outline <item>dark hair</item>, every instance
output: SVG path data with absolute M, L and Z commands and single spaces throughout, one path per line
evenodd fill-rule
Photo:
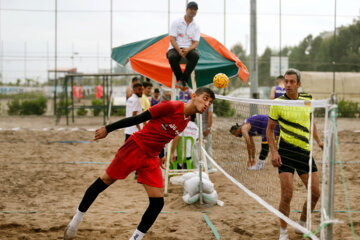
M 158 88 L 155 88 L 154 91 L 154 93 L 160 93 L 160 92 Z
M 208 93 L 213 100 L 215 100 L 215 95 L 214 93 L 210 88 L 206 87 L 201 87 L 199 88 L 195 91 L 196 96 L 197 95 L 198 96 L 204 93 Z
M 284 80 L 284 76 L 282 75 L 278 75 L 280 76 L 277 76 L 276 80 L 281 79 L 279 80 Z
M 296 69 L 292 68 L 291 68 L 287 70 L 285 74 L 285 76 L 287 75 L 291 75 L 295 74 L 297 77 L 297 82 L 300 82 L 301 78 L 300 72 Z
M 151 82 L 144 81 L 146 82 L 142 82 L 144 83 L 142 84 L 144 88 L 149 87 L 149 86 L 152 87 L 153 86 Z
M 191 8 L 192 7 L 196 8 L 196 10 L 198 10 L 198 6 L 196 2 L 192 1 L 187 4 L 187 8 Z
M 136 83 L 133 85 L 133 89 L 135 89 L 143 85 L 140 83 Z
M 230 130 L 228 131 L 232 134 L 233 134 L 237 131 L 239 127 L 241 127 L 237 122 L 235 125 L 231 126 Z M 238 137 L 242 137 L 242 133 L 240 132 L 238 135 Z
M 133 77 L 132 79 L 132 83 L 137 82 L 135 81 L 140 81 L 140 78 L 136 77 Z

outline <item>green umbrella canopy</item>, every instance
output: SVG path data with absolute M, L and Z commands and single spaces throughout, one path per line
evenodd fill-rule
M 133 70 L 166 86 L 171 87 L 172 81 L 172 71 L 166 55 L 169 45 L 170 39 L 167 33 L 156 37 L 124 45 L 112 49 L 112 59 L 124 66 L 129 60 Z M 238 58 L 215 39 L 204 34 L 202 34 L 197 48 L 200 54 L 199 60 L 195 69 L 195 75 L 197 86 L 198 87 L 210 84 L 213 82 L 213 77 L 218 73 L 224 73 L 230 77 L 237 75 L 246 83 L 249 74 L 246 67 Z M 181 65 L 183 71 L 186 65 Z

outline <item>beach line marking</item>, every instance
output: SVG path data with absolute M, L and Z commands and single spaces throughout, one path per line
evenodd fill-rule
M 220 236 L 215 227 L 210 220 L 206 214 L 203 214 L 203 218 L 204 218 L 206 222 L 209 226 L 213 233 L 216 239 L 219 240 L 220 238 Z
M 59 141 L 51 141 L 48 143 L 66 143 L 70 144 L 75 143 L 82 143 L 87 144 L 91 143 L 89 141 L 73 140 L 65 141 L 67 140 L 61 140 Z

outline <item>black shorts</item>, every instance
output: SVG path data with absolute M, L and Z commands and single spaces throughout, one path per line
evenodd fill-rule
M 294 174 L 295 169 L 296 170 L 299 176 L 305 173 L 309 173 L 309 162 L 310 152 L 293 146 L 288 144 L 283 141 L 281 141 L 279 147 L 279 151 L 278 151 L 282 161 L 282 165 L 278 168 L 278 172 L 280 173 L 285 172 L 289 172 Z M 312 172 L 318 172 L 317 167 L 315 163 L 314 158 L 312 158 Z

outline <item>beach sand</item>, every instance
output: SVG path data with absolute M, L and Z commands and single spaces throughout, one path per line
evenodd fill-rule
M 89 117 L 85 118 L 76 117 L 76 122 L 67 127 L 63 119 L 57 126 L 53 117 L 9 117 L 0 117 L 0 165 L 1 169 L 0 204 L 0 239 L 62 239 L 64 230 L 71 219 L 88 186 L 104 171 L 118 149 L 124 143 L 124 134 L 122 130 L 111 133 L 108 137 L 96 142 L 92 141 L 94 130 L 102 125 L 102 118 Z M 183 186 L 169 184 L 169 192 L 165 198 L 165 205 L 162 212 L 144 239 L 176 240 L 191 239 L 216 239 L 208 224 L 204 221 L 204 213 L 209 218 L 222 239 L 279 239 L 279 219 L 256 202 L 218 171 L 209 175 L 221 200 L 225 203 L 223 207 L 196 204 L 188 205 L 182 201 Z M 148 198 L 141 184 L 137 184 L 133 172 L 126 180 L 118 181 L 100 195 L 86 214 L 77 235 L 77 239 L 129 239 L 136 228 L 148 203 Z M 340 151 L 342 161 L 359 161 L 360 151 L 360 132 L 353 132 L 360 129 L 359 119 L 338 119 Z M 360 209 L 359 205 L 360 193 L 360 164 L 344 164 L 344 171 L 354 226 L 356 239 L 360 239 Z M 334 239 L 352 239 L 348 213 L 340 211 L 347 209 L 341 174 L 340 165 L 336 167 L 335 203 L 335 218 L 344 222 L 334 226 Z M 268 157 L 264 170 L 257 173 L 245 173 L 247 169 L 240 169 L 239 175 L 252 176 L 251 182 L 255 185 L 279 185 L 277 172 L 271 165 Z M 229 152 L 233 146 L 224 146 L 218 143 L 214 145 L 215 161 L 220 152 Z M 266 191 L 266 199 L 278 206 L 278 194 Z M 295 192 L 305 194 L 304 187 L 296 176 Z M 303 239 L 300 235 L 295 234 L 294 229 L 289 228 L 289 239 Z M 320 213 L 313 213 L 313 226 L 319 226 Z M 301 214 L 293 211 L 290 217 L 296 221 Z M 76 143 L 60 143 L 56 141 L 85 141 Z M 318 149 L 314 156 L 319 160 L 321 153 Z M 214 143 L 218 134 L 220 130 L 214 130 Z M 292 209 L 302 210 L 295 203 Z M 294 199 L 299 195 L 294 194 Z

